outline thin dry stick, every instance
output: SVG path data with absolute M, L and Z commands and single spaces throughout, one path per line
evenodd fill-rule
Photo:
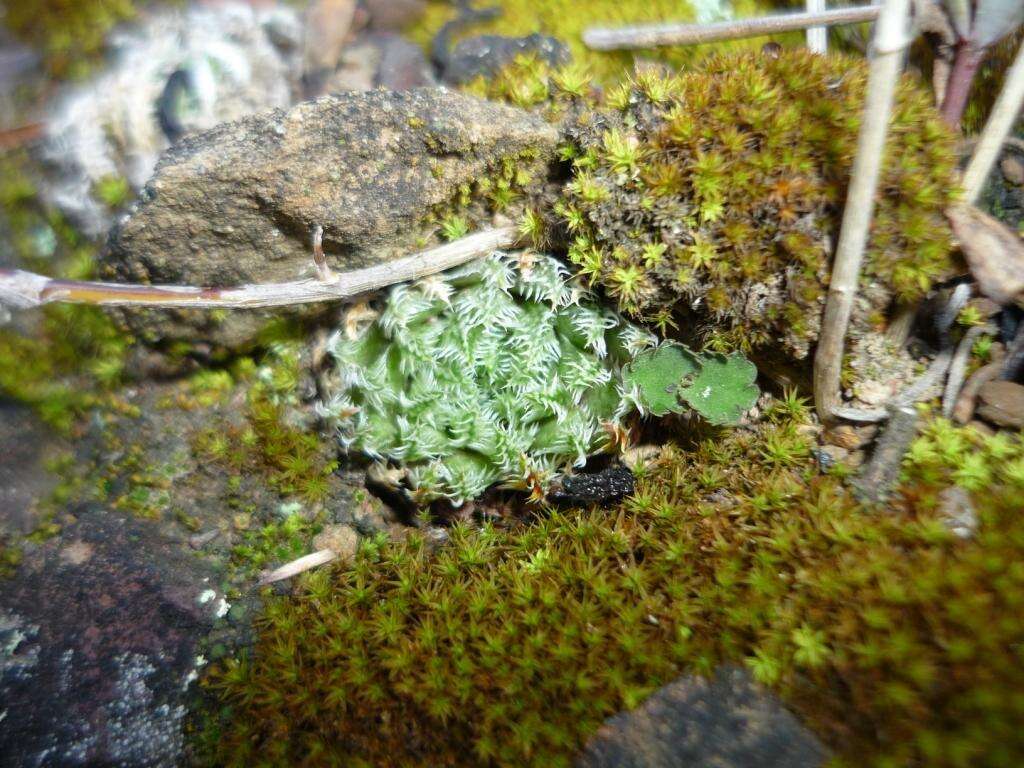
M 314 230 L 313 237 L 313 259 L 318 278 L 323 282 L 329 282 L 333 280 L 334 276 L 332 271 L 327 263 L 323 248 L 323 237 L 324 231 L 322 225 L 317 225 Z
M 27 308 L 54 302 L 78 303 L 109 306 L 132 306 L 190 308 L 255 308 L 293 305 L 329 301 L 345 301 L 394 284 L 413 280 L 451 268 L 488 254 L 492 251 L 514 245 L 517 239 L 516 227 L 503 227 L 482 231 L 442 246 L 378 265 L 334 275 L 324 264 L 317 264 L 318 272 L 326 270 L 326 279 L 312 279 L 283 283 L 244 286 L 232 288 L 204 288 L 174 285 L 155 286 L 60 280 L 18 270 L 0 270 L 0 305 Z
M 1023 43 L 1013 63 L 1005 77 L 1004 84 L 981 135 L 974 153 L 963 175 L 964 198 L 967 203 L 973 203 L 978 197 L 999 154 L 1002 147 L 1013 127 L 1024 103 L 1024 45 Z
M 785 14 L 704 24 L 682 23 L 669 23 L 631 26 L 618 28 L 591 28 L 584 31 L 583 42 L 593 50 L 641 49 L 662 46 L 696 44 L 769 35 L 783 32 L 804 30 L 809 28 L 870 22 L 879 17 L 880 10 L 878 6 L 861 6 L 814 13 L 801 13 Z
M 835 408 L 840 404 L 840 378 L 845 337 L 856 293 L 867 238 L 874 207 L 874 200 L 896 84 L 902 65 L 902 51 L 910 42 L 907 30 L 909 0 L 886 0 L 881 11 L 874 39 L 874 56 L 870 63 L 868 89 L 846 203 L 814 365 L 814 389 L 817 412 L 824 423 L 835 421 Z
M 947 419 L 952 416 L 957 401 L 965 378 L 969 357 L 974 344 L 978 337 L 984 334 L 994 334 L 997 330 L 992 323 L 980 326 L 974 326 L 967 330 L 957 347 L 955 354 L 951 363 L 942 401 L 942 413 Z

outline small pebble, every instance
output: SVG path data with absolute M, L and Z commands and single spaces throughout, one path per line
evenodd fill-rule
M 979 402 L 977 413 L 978 417 L 994 425 L 1018 429 L 1024 428 L 1024 385 L 1009 381 L 997 380 L 985 383 L 978 392 Z
M 839 425 L 825 432 L 823 438 L 827 444 L 850 450 L 856 449 L 862 445 L 863 441 L 855 428 L 849 425 Z
M 958 486 L 952 486 L 942 491 L 939 495 L 939 504 L 940 518 L 953 534 L 964 540 L 972 537 L 978 525 L 977 515 L 973 504 L 967 491 Z
M 340 562 L 351 562 L 355 555 L 358 548 L 359 538 L 358 534 L 351 526 L 343 524 L 327 525 L 313 540 L 313 548 L 317 551 L 327 549 L 333 551 Z
M 1010 183 L 1018 186 L 1024 184 L 1024 162 L 1019 158 L 1012 154 L 1008 154 L 1001 159 L 1000 168 L 1005 179 Z

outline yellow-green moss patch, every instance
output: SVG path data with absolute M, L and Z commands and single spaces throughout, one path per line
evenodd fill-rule
M 1024 598 L 1024 448 L 1017 437 L 988 438 L 938 422 L 913 446 L 900 499 L 883 514 L 869 514 L 850 497 L 837 477 L 819 475 L 809 458 L 810 445 L 780 407 L 759 433 L 710 434 L 689 450 L 669 445 L 641 477 L 636 495 L 616 509 L 554 512 L 513 529 L 454 527 L 449 543 L 433 554 L 423 539 L 364 547 L 354 567 L 308 576 L 298 597 L 271 600 L 252 656 L 218 668 L 206 682 L 225 706 L 206 732 L 215 764 L 295 763 L 314 755 L 321 765 L 567 765 L 583 741 L 609 713 L 640 703 L 654 688 L 685 672 L 707 673 L 725 661 L 746 663 L 759 680 L 775 688 L 839 753 L 842 764 L 1015 765 L 1024 757 L 1021 646 L 1024 630 L 1019 608 Z M 941 521 L 945 489 L 956 483 L 966 490 L 979 522 L 974 540 L 961 541 Z

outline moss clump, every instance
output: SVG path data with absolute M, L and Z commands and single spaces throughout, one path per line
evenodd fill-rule
M 230 557 L 230 564 L 233 576 L 244 576 L 250 579 L 265 567 L 291 561 L 309 553 L 311 539 L 322 527 L 320 520 L 315 517 L 305 517 L 299 510 L 283 516 L 281 520 L 269 522 L 256 529 L 243 531 L 240 535 L 241 541 L 232 547 Z
M 582 272 L 616 298 L 623 311 L 668 327 L 682 314 L 701 323 L 716 348 L 752 348 L 780 342 L 790 354 L 803 358 L 815 338 L 856 143 L 867 72 L 862 61 L 793 51 L 774 58 L 749 55 L 711 57 L 698 68 L 672 77 L 649 71 L 607 93 L 603 110 L 579 112 L 563 125 L 569 139 L 562 153 L 574 167 L 558 210 L 574 241 L 568 255 Z M 906 78 L 899 86 L 863 279 L 865 303 L 854 320 L 864 327 L 872 313 L 895 299 L 910 300 L 921 296 L 935 279 L 951 270 L 951 242 L 942 211 L 955 192 L 954 138 L 944 129 L 924 92 Z
M 45 308 L 41 336 L 29 338 L 9 329 L 0 329 L 0 393 L 32 407 L 47 423 L 64 432 L 68 431 L 85 410 L 101 401 L 104 392 L 121 379 L 129 341 L 101 309 L 71 305 L 53 305 Z
M 988 438 L 938 422 L 913 446 L 900 498 L 885 513 L 871 513 L 854 502 L 837 477 L 818 474 L 809 458 L 811 447 L 786 412 L 800 414 L 801 405 L 790 398 L 758 432 L 709 433 L 685 451 L 669 446 L 640 477 L 637 494 L 616 510 L 554 511 L 531 524 L 506 530 L 455 525 L 450 543 L 433 553 L 421 537 L 364 549 L 352 567 L 309 576 L 299 597 L 270 601 L 252 657 L 218 667 L 206 682 L 226 708 L 209 722 L 214 765 L 293 764 L 313 754 L 322 765 L 568 765 L 580 744 L 611 712 L 636 705 L 656 687 L 684 672 L 708 673 L 722 662 L 741 662 L 782 695 L 840 753 L 840 764 L 967 766 L 1012 766 L 1024 759 L 1021 646 L 1024 630 L 1019 607 L 1024 599 L 1024 449 L 1019 438 Z M 980 523 L 974 540 L 958 540 L 941 522 L 944 493 L 955 482 L 968 493 Z
M 193 442 L 198 455 L 225 465 L 237 472 L 258 473 L 265 478 L 270 488 L 282 495 L 294 495 L 310 503 L 322 502 L 330 492 L 330 476 L 338 466 L 337 461 L 329 457 L 323 440 L 318 436 L 286 421 L 284 408 L 272 399 L 264 387 L 254 387 L 249 394 L 245 423 L 243 427 L 212 427 L 196 435 Z
M 584 4 L 570 0 L 499 0 L 475 5 L 500 8 L 501 14 L 489 21 L 470 25 L 459 32 L 455 39 L 478 34 L 527 35 L 539 32 L 557 38 L 568 45 L 574 60 L 589 67 L 600 80 L 610 80 L 630 71 L 635 58 L 661 61 L 674 66 L 686 66 L 706 55 L 710 46 L 675 46 L 632 52 L 595 52 L 582 43 L 583 30 L 595 26 L 622 26 L 645 22 L 680 21 L 710 21 L 724 18 L 760 15 L 771 9 L 794 7 L 799 3 L 783 0 L 764 2 L 745 0 L 724 4 L 716 0 L 696 0 L 686 3 L 675 0 L 650 0 L 639 2 L 616 0 L 592 0 Z M 457 16 L 457 4 L 442 0 L 430 0 L 423 18 L 408 33 L 426 48 L 443 25 Z M 715 50 L 759 50 L 764 42 L 764 38 L 751 41 L 740 41 L 714 44 Z M 775 35 L 778 41 L 800 43 L 801 34 Z
M 12 542 L 6 536 L 0 535 L 0 580 L 10 578 L 17 570 L 23 558 L 23 553 L 20 544 Z
M 49 73 L 59 77 L 79 77 L 85 75 L 103 50 L 107 32 L 116 24 L 133 18 L 136 12 L 134 0 L 8 0 L 4 7 L 3 22 L 16 36 L 42 50 Z

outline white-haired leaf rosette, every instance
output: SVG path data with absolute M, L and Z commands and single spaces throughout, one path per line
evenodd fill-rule
M 692 409 L 718 425 L 735 421 L 756 401 L 755 366 L 741 356 L 702 355 L 675 343 L 658 343 L 654 335 L 624 320 L 570 280 L 566 268 L 552 257 L 524 252 L 514 254 L 497 253 L 439 276 L 392 288 L 378 313 L 351 313 L 327 345 L 336 363 L 330 396 L 319 409 L 336 424 L 341 446 L 397 468 L 403 484 L 417 503 L 445 498 L 458 505 L 481 494 L 492 485 L 525 491 L 538 500 L 556 476 L 584 464 L 589 456 L 621 447 L 625 420 L 634 413 L 660 415 Z

